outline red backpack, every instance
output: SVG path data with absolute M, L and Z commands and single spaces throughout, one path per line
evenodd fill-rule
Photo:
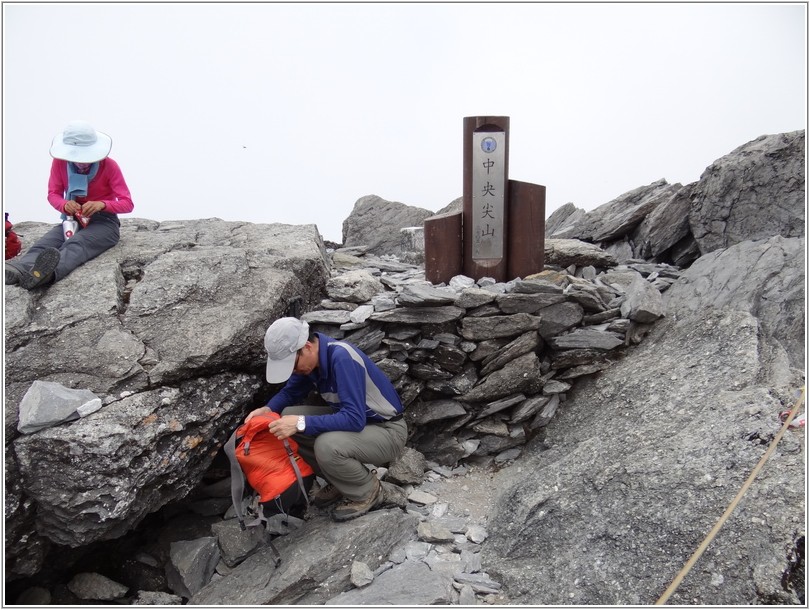
M 7 211 L 5 214 L 5 260 L 11 259 L 19 254 L 22 248 L 22 245 L 17 234 L 12 230 L 13 224 L 9 221 Z

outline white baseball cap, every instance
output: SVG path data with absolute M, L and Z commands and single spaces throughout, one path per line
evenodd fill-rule
M 292 374 L 295 364 L 296 354 L 307 342 L 309 335 L 309 326 L 307 322 L 291 317 L 285 317 L 277 320 L 267 329 L 264 343 L 268 356 L 266 371 L 266 378 L 269 383 L 280 383 L 286 381 Z
M 76 163 L 93 163 L 108 157 L 112 144 L 112 138 L 104 133 L 96 131 L 90 124 L 84 121 L 71 121 L 65 129 L 54 137 L 50 151 L 51 157 Z

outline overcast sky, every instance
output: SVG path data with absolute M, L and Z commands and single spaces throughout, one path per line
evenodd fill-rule
M 3 206 L 13 220 L 59 221 L 46 199 L 50 142 L 69 120 L 84 119 L 113 138 L 112 158 L 119 161 L 134 198 L 134 217 L 162 220 L 217 217 L 263 223 L 316 224 L 325 239 L 342 242 L 342 224 L 359 198 L 369 194 L 436 212 L 462 194 L 463 117 L 501 114 L 510 117 L 510 178 L 547 186 L 547 215 L 568 201 L 588 211 L 630 190 L 661 178 L 685 184 L 696 180 L 711 162 L 760 135 L 806 128 L 806 6 L 802 4 L 477 4 L 236 4 L 232 3 L 58 4 L 3 4 Z

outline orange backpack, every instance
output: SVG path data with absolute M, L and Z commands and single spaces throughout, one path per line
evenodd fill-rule
M 302 478 L 314 473 L 310 466 L 297 454 L 298 444 L 292 438 L 281 441 L 268 431 L 268 424 L 281 416 L 271 411 L 269 414 L 255 416 L 248 422 L 240 426 L 235 433 L 237 444 L 235 450 L 236 458 L 249 484 L 257 493 L 262 504 L 277 497 Z
M 248 422 L 238 427 L 225 444 L 224 450 L 230 461 L 232 502 L 242 531 L 246 530 L 245 515 L 245 477 L 255 493 L 248 497 L 247 512 L 256 517 L 246 525 L 252 527 L 264 525 L 263 537 L 275 556 L 276 568 L 281 562 L 281 556 L 273 544 L 270 534 L 271 522 L 278 517 L 283 517 L 282 525 L 288 525 L 297 519 L 282 512 L 269 517 L 264 515 L 264 503 L 276 500 L 282 507 L 281 495 L 297 483 L 300 489 L 300 496 L 309 505 L 307 484 L 303 478 L 312 475 L 308 480 L 310 485 L 314 475 L 312 468 L 297 454 L 298 444 L 291 438 L 281 441 L 268 431 L 268 424 L 281 416 L 273 412 L 263 415 L 255 416 Z M 259 503 L 255 513 L 251 506 L 254 496 L 258 496 Z
M 310 486 L 315 474 L 312 468 L 297 454 L 298 444 L 291 438 L 281 441 L 268 431 L 268 424 L 279 417 L 277 413 L 271 413 L 255 416 L 248 422 L 238 427 L 225 444 L 224 450 L 230 461 L 232 502 L 241 529 L 246 530 L 245 511 L 256 517 L 246 524 L 251 527 L 263 525 L 268 532 L 275 517 L 282 516 L 285 524 L 297 519 L 285 513 L 265 517 L 263 505 L 274 500 L 284 507 L 280 496 L 297 483 L 300 497 L 309 505 L 307 481 Z M 255 493 L 247 497 L 247 508 L 245 504 L 245 477 Z M 277 557 L 276 562 L 280 563 L 280 556 L 271 541 L 267 540 Z M 251 505 L 254 496 L 258 496 L 259 503 L 255 510 Z

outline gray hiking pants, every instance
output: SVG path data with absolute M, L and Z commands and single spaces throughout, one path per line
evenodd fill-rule
M 332 484 L 349 500 L 361 500 L 367 498 L 373 490 L 375 476 L 364 464 L 383 466 L 395 460 L 403 450 L 407 439 L 407 425 L 403 417 L 395 421 L 376 423 L 368 423 L 361 432 L 332 431 L 313 436 L 302 433 L 292 436 L 299 445 L 299 453 L 315 472 Z M 288 407 L 282 411 L 282 415 L 323 415 L 332 414 L 333 410 L 329 407 L 300 405 Z
M 45 248 L 52 247 L 60 250 L 60 260 L 54 274 L 54 281 L 61 280 L 78 267 L 88 261 L 96 257 L 117 244 L 120 238 L 120 222 L 117 215 L 103 212 L 99 212 L 93 215 L 87 227 L 80 229 L 68 240 L 64 239 L 61 223 L 52 228 L 20 257 L 6 262 L 21 270 L 26 271 L 31 269 L 37 257 Z

